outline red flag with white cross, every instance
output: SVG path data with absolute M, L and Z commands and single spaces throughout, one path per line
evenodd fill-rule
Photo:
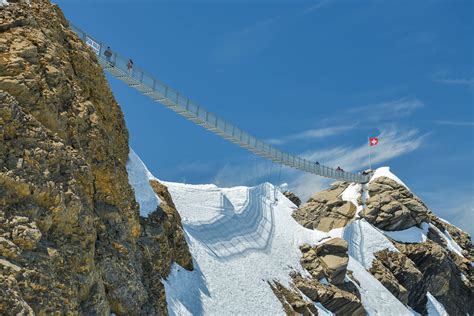
M 377 138 L 369 138 L 369 145 L 371 146 L 375 146 L 379 143 L 379 139 Z

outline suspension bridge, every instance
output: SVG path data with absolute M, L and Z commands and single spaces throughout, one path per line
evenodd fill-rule
M 99 41 L 70 22 L 70 28 L 96 53 L 100 65 L 112 75 L 143 94 L 160 103 L 178 114 L 227 140 L 257 155 L 282 165 L 327 178 L 358 183 L 368 183 L 369 175 L 344 171 L 322 165 L 282 151 L 243 131 L 234 125 L 218 117 L 197 104 L 177 91 L 164 84 L 142 69 L 134 65 L 130 67 L 129 63 L 130 59 L 111 51 L 110 55 L 105 54 L 107 45 Z

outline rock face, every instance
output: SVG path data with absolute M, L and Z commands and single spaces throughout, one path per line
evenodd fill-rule
M 289 199 L 291 201 L 298 207 L 301 205 L 301 201 L 299 197 L 294 194 L 294 193 L 289 191 L 285 191 L 284 193 L 283 191 L 283 195 Z
M 275 281 L 274 283 L 269 283 L 272 290 L 277 297 L 280 301 L 287 315 L 302 315 L 307 316 L 318 315 L 318 312 L 312 301 L 304 299 L 297 288 L 293 286 L 291 289 L 288 289 L 279 283 Z
M 366 202 L 366 206 L 361 215 L 370 223 L 379 228 L 386 230 L 403 230 L 414 226 L 419 225 L 423 222 L 429 222 L 431 212 L 427 208 L 423 202 L 403 186 L 391 179 L 386 177 L 378 177 L 368 185 L 369 197 Z
M 361 304 L 359 292 L 355 286 L 350 282 L 345 282 L 348 260 L 348 246 L 346 241 L 340 238 L 333 238 L 321 244 L 312 247 L 306 244 L 300 248 L 302 252 L 301 264 L 310 274 L 312 278 L 304 278 L 298 274 L 293 275 L 294 286 L 313 301 L 320 302 L 325 307 L 337 315 L 365 315 L 365 311 Z M 322 282 L 323 278 L 327 281 Z
M 352 293 L 342 290 L 331 284 L 325 285 L 313 279 L 304 278 L 300 276 L 295 276 L 293 279 L 295 286 L 310 299 L 316 302 L 320 302 L 326 308 L 337 315 L 367 315 L 358 297 Z
M 370 271 L 389 291 L 403 303 L 408 305 L 419 312 L 423 312 L 426 305 L 426 286 L 423 280 L 423 275 L 411 260 L 403 254 L 389 251 L 386 249 L 375 254 L 376 259 L 372 263 Z
M 337 285 L 342 283 L 343 285 L 348 263 L 348 257 L 347 253 L 348 249 L 348 244 L 344 239 L 338 238 L 333 238 L 315 247 L 311 247 L 308 245 L 303 245 L 301 249 L 303 256 L 301 260 L 302 265 L 314 278 L 318 280 L 323 277 L 325 277 L 332 283 Z
M 462 253 L 470 262 L 474 261 L 474 248 L 471 240 L 471 236 L 460 229 L 446 222 L 439 219 L 433 214 L 431 214 L 430 219 L 431 223 L 436 226 L 439 230 L 443 232 L 447 232 L 462 249 Z
M 295 220 L 305 227 L 311 229 L 316 229 L 322 231 L 327 232 L 334 228 L 344 227 L 355 216 L 356 208 L 351 202 L 343 201 L 340 197 L 341 193 L 348 187 L 348 184 L 344 182 L 337 182 L 332 185 L 330 189 L 319 192 L 313 195 L 309 200 L 293 213 Z
M 464 315 L 468 314 L 472 315 L 474 312 L 474 296 L 473 285 L 467 277 L 463 279 L 461 271 L 447 250 L 434 242 L 429 241 L 416 244 L 396 244 L 397 248 L 416 265 L 417 269 L 423 274 L 423 282 L 426 291 L 430 292 L 436 299 L 442 303 L 450 315 Z M 469 274 L 472 280 L 472 267 L 470 267 Z
M 169 271 L 171 262 L 176 261 L 191 270 L 192 265 L 177 214 L 166 209 L 169 204 L 158 210 L 147 219 L 140 219 L 138 207 L 129 183 L 125 166 L 128 155 L 128 134 L 120 108 L 114 99 L 94 53 L 71 32 L 60 10 L 46 0 L 32 0 L 30 4 L 20 1 L 9 1 L 10 5 L 0 8 L 0 253 L 0 314 L 50 314 L 54 312 L 65 314 L 107 315 L 111 312 L 121 315 L 156 314 L 166 313 L 164 292 L 160 281 Z

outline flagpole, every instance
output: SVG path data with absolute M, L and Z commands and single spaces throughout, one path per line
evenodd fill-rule
M 370 137 L 368 137 L 369 153 L 369 169 L 372 170 L 371 163 L 371 147 L 372 147 L 370 143 Z

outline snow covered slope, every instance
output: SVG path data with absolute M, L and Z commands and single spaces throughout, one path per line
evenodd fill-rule
M 301 252 L 299 248 L 304 243 L 315 245 L 333 237 L 345 238 L 349 245 L 349 267 L 357 280 L 363 306 L 370 315 L 417 315 L 411 309 L 406 307 L 367 271 L 371 266 L 375 252 L 385 249 L 398 252 L 386 235 L 396 239 L 396 234 L 386 234 L 363 219 L 357 219 L 345 228 L 334 229 L 327 233 L 315 230 L 306 229 L 296 222 L 291 215 L 296 206 L 269 182 L 253 187 L 220 188 L 214 185 L 190 185 L 162 181 L 167 187 L 180 214 L 196 270 L 189 272 L 175 264 L 169 276 L 164 282 L 167 297 L 168 311 L 172 315 L 284 315 L 283 307 L 269 286 L 268 281 L 277 280 L 285 286 L 289 286 L 291 272 L 296 271 L 307 277 L 308 273 L 300 264 Z M 128 166 L 140 205 L 150 206 L 155 204 L 145 183 L 147 179 L 152 177 L 133 152 Z M 363 206 L 357 204 L 357 198 L 361 185 L 351 185 L 341 194 L 342 198 L 356 204 L 358 210 Z M 443 311 L 442 304 L 431 298 L 429 309 L 433 314 Z M 317 307 L 320 315 L 331 314 L 318 303 Z M 389 176 L 389 169 L 384 169 L 375 174 Z M 425 231 L 413 231 L 414 239 Z

